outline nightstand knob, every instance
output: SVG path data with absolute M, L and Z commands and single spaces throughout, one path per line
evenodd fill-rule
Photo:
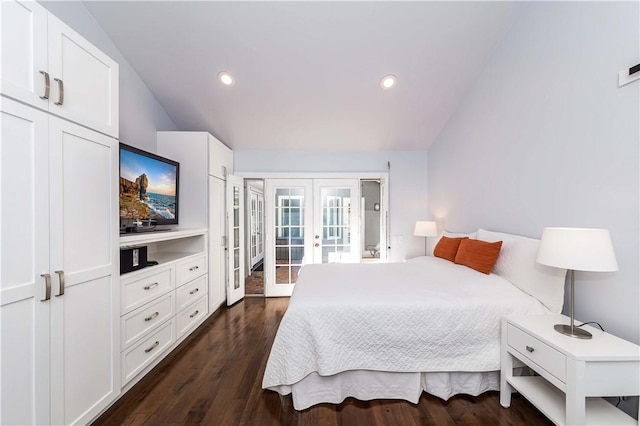
M 534 352 L 534 348 L 530 346 L 526 346 L 526 350 L 530 353 Z

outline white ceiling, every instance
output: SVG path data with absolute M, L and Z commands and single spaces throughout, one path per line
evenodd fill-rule
M 233 149 L 269 149 L 338 151 L 425 150 L 441 131 L 510 24 L 514 9 L 512 2 L 335 2 L 87 1 L 86 6 L 147 85 L 180 130 L 204 130 L 212 133 Z M 237 79 L 234 87 L 223 87 L 215 78 L 220 71 L 230 71 Z M 383 91 L 378 84 L 385 74 L 395 74 L 399 81 L 395 89 Z

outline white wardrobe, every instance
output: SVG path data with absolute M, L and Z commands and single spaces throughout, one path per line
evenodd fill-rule
M 180 163 L 180 225 L 189 228 L 208 228 L 209 234 L 209 312 L 212 313 L 226 301 L 226 286 L 228 278 L 228 248 L 226 212 L 227 208 L 226 186 L 227 176 L 233 174 L 233 152 L 208 132 L 166 132 L 157 132 L 157 151 L 159 155 L 168 157 Z
M 35 2 L 2 1 L 0 5 L 2 36 L 1 56 L 0 231 L 1 246 L 0 269 L 0 324 L 1 328 L 0 401 L 0 424 L 86 424 L 112 402 L 120 393 L 118 230 L 118 65 Z

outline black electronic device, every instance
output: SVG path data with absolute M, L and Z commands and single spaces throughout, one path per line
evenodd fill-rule
M 120 272 L 121 274 L 134 271 L 148 266 L 147 255 L 147 246 L 129 246 L 120 248 Z
M 120 170 L 119 193 L 120 215 L 120 233 L 155 231 L 157 226 L 178 224 L 179 178 L 179 163 L 175 161 L 120 143 Z

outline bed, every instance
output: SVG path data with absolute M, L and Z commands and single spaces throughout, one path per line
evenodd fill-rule
M 401 399 L 417 403 L 423 391 L 445 399 L 459 393 L 474 395 L 499 388 L 500 350 L 500 321 L 503 315 L 556 313 L 562 310 L 565 271 L 540 265 L 535 262 L 538 240 L 507 234 L 480 230 L 471 236 L 483 241 L 502 241 L 502 249 L 491 274 L 484 274 L 470 268 L 433 256 L 424 256 L 401 263 L 373 264 L 337 264 L 307 265 L 303 268 L 273 343 L 261 387 L 286 395 L 292 394 L 294 409 L 301 410 L 319 403 L 339 403 L 349 396 L 361 399 Z

